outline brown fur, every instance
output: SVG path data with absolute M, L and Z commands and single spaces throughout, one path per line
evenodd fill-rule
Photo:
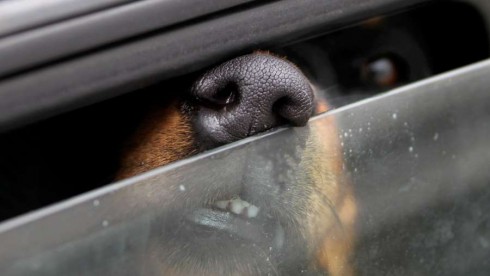
M 307 169 L 307 173 L 313 176 L 314 180 L 312 184 L 315 192 L 311 193 L 310 198 L 309 223 L 311 246 L 316 249 L 314 264 L 323 271 L 328 271 L 328 275 L 341 276 L 354 275 L 354 270 L 350 260 L 353 249 L 355 237 L 354 229 L 357 216 L 357 208 L 350 184 L 343 174 L 343 166 L 342 153 L 336 123 L 333 118 L 324 118 L 321 124 L 310 125 L 310 142 L 312 146 L 304 153 L 314 160 L 311 165 L 303 164 Z M 316 106 L 329 110 L 328 103 L 321 101 Z
M 195 153 L 193 133 L 188 119 L 180 109 L 179 102 L 175 100 L 165 106 L 158 106 L 152 107 L 148 114 L 137 130 L 130 139 L 125 148 L 121 160 L 120 170 L 117 174 L 116 179 L 124 179 L 167 164 L 174 161 L 182 159 Z

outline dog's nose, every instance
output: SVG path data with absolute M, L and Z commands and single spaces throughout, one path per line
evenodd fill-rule
M 305 125 L 312 114 L 314 105 L 314 95 L 308 80 L 295 65 L 285 60 L 266 53 L 257 53 L 239 57 L 224 63 L 206 72 L 194 85 L 191 92 L 198 103 L 195 119 L 198 139 L 211 146 L 225 144 L 266 130 L 283 123 L 289 123 L 296 126 Z

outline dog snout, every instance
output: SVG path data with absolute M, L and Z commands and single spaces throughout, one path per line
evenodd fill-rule
M 225 144 L 264 131 L 281 124 L 288 123 L 295 126 L 305 125 L 313 112 L 314 104 L 314 95 L 308 80 L 296 66 L 285 60 L 266 53 L 256 53 L 235 58 L 208 71 L 196 81 L 191 91 L 192 95 L 198 104 L 196 114 L 195 121 L 199 136 L 211 146 Z

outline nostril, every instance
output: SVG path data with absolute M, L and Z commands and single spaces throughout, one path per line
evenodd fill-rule
M 285 96 L 281 97 L 273 103 L 272 110 L 273 115 L 280 117 L 284 121 L 293 125 L 300 126 L 305 125 L 310 117 L 313 113 L 313 98 L 306 93 L 301 96 L 295 95 L 297 97 Z
M 272 114 L 277 115 L 282 119 L 286 121 L 289 121 L 289 112 L 286 112 L 287 106 L 291 106 L 292 104 L 292 99 L 286 96 L 280 98 L 275 102 L 273 103 L 272 108 Z
M 196 94 L 198 101 L 202 104 L 210 108 L 215 109 L 219 109 L 236 104 L 238 100 L 239 90 L 238 85 L 234 82 L 228 82 L 225 84 L 217 87 L 213 89 L 209 89 L 205 92 L 201 92 Z

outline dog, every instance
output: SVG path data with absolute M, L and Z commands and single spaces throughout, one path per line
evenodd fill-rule
M 338 131 L 334 119 L 326 119 L 325 123 L 305 126 L 313 114 L 328 110 L 329 104 L 324 97 L 315 96 L 314 86 L 296 65 L 286 59 L 267 52 L 261 51 L 232 59 L 208 70 L 194 81 L 189 92 L 184 95 L 163 97 L 153 103 L 125 145 L 116 179 L 121 180 L 219 146 L 236 141 L 286 123 L 304 129 L 306 134 L 297 141 L 301 145 L 292 153 L 295 165 L 291 167 L 285 162 L 284 170 L 292 172 L 293 176 L 282 184 L 272 184 L 262 175 L 271 176 L 268 171 L 258 171 L 260 166 L 248 172 L 248 179 L 240 193 L 212 199 L 211 207 L 197 210 L 184 218 L 179 218 L 161 230 L 161 239 L 152 243 L 148 258 L 159 264 L 152 273 L 166 275 L 289 275 L 304 274 L 353 275 L 355 270 L 350 260 L 355 243 L 355 224 L 357 208 L 352 189 L 342 172 L 343 163 Z M 259 164 L 269 162 L 266 157 L 253 161 Z

